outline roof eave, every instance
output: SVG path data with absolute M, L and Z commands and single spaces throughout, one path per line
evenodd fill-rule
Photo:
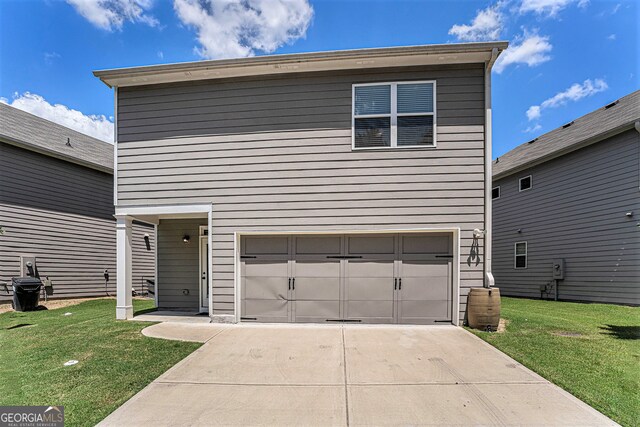
M 85 167 L 110 174 L 113 174 L 113 167 L 109 167 L 104 165 L 86 161 L 54 151 L 45 149 L 45 148 L 12 138 L 5 135 L 0 135 L 0 142 L 1 142 L 41 154 L 79 165 Z
M 634 120 L 601 133 L 585 139 L 579 143 L 570 146 L 562 150 L 557 151 L 511 168 L 492 175 L 492 179 L 493 181 L 501 179 L 530 168 L 581 149 L 609 138 L 618 134 L 634 128 L 636 120 Z M 493 163 L 495 168 L 495 160 Z
M 307 72 L 408 66 L 475 63 L 483 63 L 490 60 L 492 51 L 496 48 L 500 52 L 507 48 L 508 41 L 430 45 L 321 52 L 264 56 L 246 58 L 202 61 L 94 71 L 94 75 L 110 87 L 121 87 L 198 80 Z

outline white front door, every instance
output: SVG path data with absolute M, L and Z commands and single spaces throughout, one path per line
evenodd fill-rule
M 208 258 L 208 240 L 207 236 L 200 236 L 200 251 L 199 249 L 200 256 L 200 263 L 199 261 L 200 269 L 200 312 L 208 312 L 209 300 L 209 269 Z

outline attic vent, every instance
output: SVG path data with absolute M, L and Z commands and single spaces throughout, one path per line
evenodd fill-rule
M 617 103 L 618 105 L 619 100 L 617 100 L 609 104 L 607 104 L 604 108 L 605 110 L 610 108 L 616 105 Z
M 574 124 L 574 121 L 572 121 L 562 126 L 563 129 L 565 129 L 569 127 Z
M 497 164 L 500 160 L 500 159 L 498 156 L 495 161 Z
M 538 138 L 534 138 L 534 139 L 527 142 L 529 144 L 531 144 L 535 142 L 535 140 L 536 142 Z
M 64 145 L 71 147 L 70 138 L 67 138 L 66 144 Z

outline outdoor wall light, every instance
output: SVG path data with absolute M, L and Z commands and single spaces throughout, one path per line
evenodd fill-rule
M 185 234 L 182 239 L 185 244 L 188 244 L 190 241 L 190 236 L 187 234 Z

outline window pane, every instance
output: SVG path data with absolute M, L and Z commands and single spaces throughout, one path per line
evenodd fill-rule
M 397 118 L 397 145 L 400 146 L 425 145 L 433 145 L 433 116 L 402 116 Z
M 391 110 L 391 87 L 388 85 L 377 85 L 373 86 L 359 86 L 355 87 L 355 109 L 354 113 L 357 117 L 359 115 L 380 114 L 390 114 Z
M 500 197 L 500 187 L 496 187 L 492 189 L 492 199 L 496 199 Z
M 433 112 L 433 83 L 423 83 L 421 84 L 398 84 L 397 89 L 397 111 L 399 114 L 406 113 L 424 113 Z
M 517 243 L 516 246 L 515 251 L 516 249 L 516 255 L 522 255 L 526 254 L 526 244 L 524 243 Z
M 520 256 L 516 256 L 515 263 L 515 267 L 518 268 L 526 268 L 526 256 L 522 255 L 518 255 Z
M 519 181 L 520 183 L 520 189 L 521 191 L 524 190 L 531 188 L 531 177 L 525 177 L 527 178 L 523 178 Z
M 387 117 L 383 118 L 369 118 L 355 119 L 355 147 L 359 148 L 368 147 L 388 147 L 391 145 L 390 134 L 390 118 Z

